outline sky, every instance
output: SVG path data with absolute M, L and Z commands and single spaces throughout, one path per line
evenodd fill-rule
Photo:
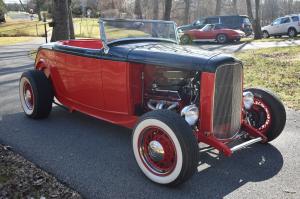
M 4 3 L 19 3 L 19 0 L 4 0 Z M 26 0 L 25 1 L 23 0 L 22 2 L 26 2 Z

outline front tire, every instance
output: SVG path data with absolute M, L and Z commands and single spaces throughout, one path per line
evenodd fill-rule
M 156 111 L 152 111 L 145 114 L 141 117 L 133 132 L 132 141 L 134 155 L 138 165 L 144 174 L 151 180 L 159 184 L 172 185 L 177 185 L 182 183 L 192 176 L 196 170 L 198 163 L 198 145 L 191 128 L 186 122 L 186 121 L 177 114 L 168 110 L 158 110 Z
M 273 140 L 279 136 L 282 132 L 284 128 L 286 121 L 286 112 L 284 106 L 278 97 L 268 90 L 255 88 L 251 88 L 244 91 L 249 91 L 253 93 L 254 97 L 254 103 L 252 107 L 248 112 L 249 117 L 248 118 L 251 126 L 252 126 L 258 130 L 262 133 L 267 136 L 269 142 Z
M 19 86 L 19 93 L 21 104 L 25 114 L 29 117 L 35 119 L 47 118 L 50 113 L 52 108 L 53 96 L 53 92 L 51 84 L 49 80 L 42 71 L 34 70 L 30 70 L 23 73 L 20 79 Z

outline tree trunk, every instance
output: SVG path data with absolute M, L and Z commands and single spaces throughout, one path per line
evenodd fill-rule
M 261 39 L 262 37 L 261 27 L 260 18 L 260 0 L 255 0 L 255 27 L 254 32 L 255 34 L 254 39 Z
M 26 8 L 25 7 L 22 1 L 23 0 L 19 0 L 21 6 L 25 12 L 28 12 L 28 9 Z
M 41 9 L 41 0 L 36 0 L 35 4 L 36 2 L 36 11 L 38 16 L 38 20 L 41 21 L 42 21 L 41 12 L 40 7 Z
M 59 40 L 66 40 L 70 39 L 70 34 L 69 17 L 68 4 L 68 0 L 53 0 L 53 19 L 54 25 L 52 33 L 51 42 Z
M 159 0 L 153 0 L 153 5 L 154 3 L 153 8 L 153 19 L 158 19 L 159 17 Z
M 216 4 L 215 15 L 220 15 L 221 11 L 221 9 L 222 1 L 220 0 L 216 0 Z
M 254 20 L 252 10 L 251 0 L 246 0 L 247 10 L 248 17 L 249 17 L 252 22 Z
M 69 16 L 69 23 L 70 35 L 70 39 L 75 39 L 75 35 L 73 22 L 72 11 L 71 4 L 71 0 L 68 0 L 68 4 Z
M 134 13 L 138 19 L 143 19 L 142 11 L 141 6 L 141 0 L 135 0 L 135 4 Z
M 237 0 L 233 0 L 232 2 L 233 12 L 234 14 L 238 14 L 237 4 Z
M 172 2 L 172 0 L 165 0 L 165 7 L 164 16 L 164 20 L 165 20 L 169 21 L 171 17 Z
M 187 24 L 189 23 L 189 18 L 190 20 L 189 16 L 190 6 L 190 0 L 184 0 L 185 4 L 184 15 L 184 23 Z

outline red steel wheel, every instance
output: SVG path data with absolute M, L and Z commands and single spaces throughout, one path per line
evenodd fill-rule
M 168 136 L 167 132 L 160 128 L 155 126 L 151 126 L 146 128 L 145 128 L 139 136 L 138 145 L 139 150 L 139 154 L 142 159 L 144 164 L 148 169 L 151 173 L 152 172 L 157 175 L 163 176 L 167 175 L 173 171 L 176 165 L 176 149 L 174 144 L 170 137 Z
M 265 134 L 270 127 L 272 122 L 271 113 L 271 111 L 269 107 L 262 99 L 255 97 L 254 99 L 254 103 L 252 107 L 249 111 L 250 116 L 249 121 L 250 119 L 250 124 L 262 133 Z
M 250 125 L 259 130 L 259 131 L 267 136 L 269 142 L 273 140 L 279 136 L 282 132 L 284 128 L 286 121 L 286 112 L 284 106 L 278 97 L 268 90 L 256 88 L 251 88 L 244 91 L 249 91 L 253 93 L 254 97 L 254 103 L 251 109 L 247 111 L 247 115 Z
M 145 114 L 141 117 L 133 132 L 132 143 L 134 155 L 139 167 L 148 178 L 156 183 L 170 185 L 176 185 L 184 182 L 195 172 L 198 164 L 198 144 L 194 136 L 191 128 L 185 120 L 177 114 L 168 110 L 158 110 L 156 111 L 152 111 Z
M 23 97 L 24 103 L 23 108 L 24 108 L 26 112 L 32 112 L 34 107 L 34 96 L 33 92 L 32 87 L 29 82 L 28 79 L 24 79 L 23 87 L 22 92 L 23 90 L 23 96 L 20 97 Z

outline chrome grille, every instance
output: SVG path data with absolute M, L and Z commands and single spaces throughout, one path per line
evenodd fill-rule
M 226 64 L 219 67 L 216 72 L 215 81 L 214 101 L 213 118 L 213 132 L 215 136 L 219 139 L 226 139 L 231 138 L 239 131 L 241 119 L 242 89 L 242 80 L 243 72 L 242 65 L 238 63 L 233 64 Z

